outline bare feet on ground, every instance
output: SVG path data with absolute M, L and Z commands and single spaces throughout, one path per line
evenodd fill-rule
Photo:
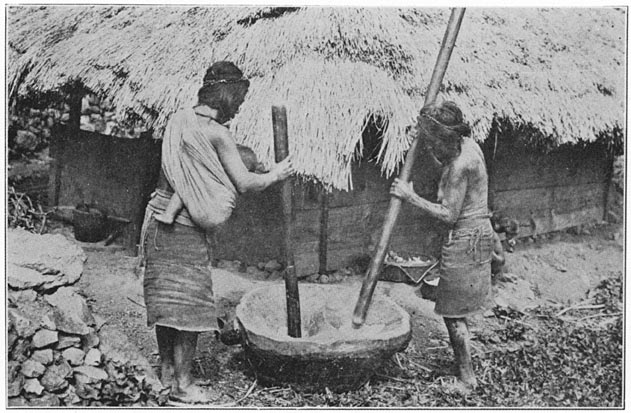
M 176 401 L 193 404 L 198 404 L 211 403 L 217 401 L 222 396 L 217 391 L 209 388 L 204 388 L 196 384 L 191 384 L 184 388 L 178 387 L 173 390 L 170 395 L 171 399 Z

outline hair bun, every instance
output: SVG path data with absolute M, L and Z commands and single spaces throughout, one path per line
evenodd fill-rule
M 213 64 L 208 68 L 203 80 L 204 84 L 212 82 L 222 81 L 234 81 L 239 80 L 243 77 L 243 73 L 237 66 L 230 62 L 226 61 L 221 61 Z

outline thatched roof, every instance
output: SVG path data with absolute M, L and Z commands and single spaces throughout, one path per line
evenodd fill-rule
M 319 7 L 304 8 L 184 7 L 117 6 L 65 7 L 15 6 L 8 9 L 8 84 L 10 93 L 52 90 L 75 78 L 94 92 L 109 96 L 120 113 L 130 110 L 144 117 L 159 131 L 176 108 L 194 103 L 205 70 L 213 61 L 226 59 L 236 62 L 252 80 L 249 94 L 233 125 L 239 140 L 252 147 L 266 163 L 273 159 L 271 104 L 285 104 L 288 112 L 290 147 L 301 173 L 343 190 L 351 185 L 350 166 L 363 129 L 372 115 L 385 121 L 380 162 L 387 175 L 395 171 L 410 143 L 403 130 L 421 106 L 449 14 L 448 9 L 345 8 Z M 625 114 L 626 11 L 611 8 L 527 9 L 467 9 L 444 84 L 443 98 L 459 102 L 479 141 L 487 136 L 494 116 L 505 117 L 518 124 L 528 122 L 559 143 L 593 140 L 597 133 L 624 126 Z

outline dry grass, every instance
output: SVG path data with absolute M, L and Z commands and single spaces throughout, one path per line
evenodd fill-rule
M 193 103 L 205 69 L 214 61 L 225 58 L 238 63 L 252 80 L 250 95 L 233 125 L 240 142 L 252 145 L 265 162 L 272 161 L 270 104 L 287 104 L 291 143 L 302 174 L 342 190 L 353 187 L 349 166 L 367 120 L 373 115 L 386 119 L 381 160 L 384 173 L 394 173 L 410 143 L 403 133 L 411 115 L 421 106 L 449 13 L 448 9 L 343 8 L 317 7 L 294 9 L 228 7 L 14 6 L 8 8 L 8 83 L 11 96 L 28 93 L 29 89 L 53 90 L 76 78 L 93 91 L 111 98 L 120 115 L 130 110 L 144 117 L 160 133 L 170 115 L 181 106 Z M 492 9 L 472 8 L 467 11 L 445 81 L 442 97 L 460 103 L 478 141 L 487 138 L 493 116 L 505 116 L 515 123 L 530 123 L 559 143 L 593 140 L 598 132 L 624 126 L 625 100 L 625 10 L 611 8 L 519 9 Z

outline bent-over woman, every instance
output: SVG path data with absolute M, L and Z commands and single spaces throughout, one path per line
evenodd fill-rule
M 477 143 L 470 136 L 470 128 L 464 121 L 460 110 L 452 101 L 422 108 L 414 133 L 419 134 L 426 149 L 441 166 L 442 172 L 436 203 L 429 202 L 414 192 L 412 183 L 395 179 L 390 192 L 420 209 L 430 216 L 449 225 L 450 229 L 447 241 L 442 247 L 441 257 L 440 278 L 436 293 L 435 312 L 443 317 L 447 328 L 458 368 L 460 381 L 469 388 L 475 387 L 477 383 L 471 361 L 469 334 L 466 317 L 487 308 L 490 301 L 491 285 L 491 263 L 494 244 L 494 233 L 487 204 L 488 192 L 488 178 L 483 154 Z

